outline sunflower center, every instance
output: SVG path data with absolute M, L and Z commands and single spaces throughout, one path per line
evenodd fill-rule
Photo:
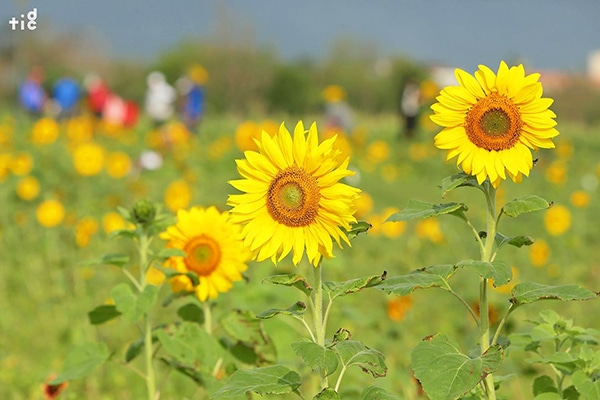
M 187 255 L 184 260 L 185 263 L 188 269 L 194 271 L 200 276 L 208 276 L 217 269 L 218 266 L 221 259 L 221 251 L 217 242 L 212 238 L 205 235 L 201 235 L 191 239 L 184 247 L 184 250 Z
M 309 225 L 315 220 L 319 209 L 320 192 L 316 178 L 311 175 L 301 168 L 297 167 L 291 167 L 279 172 L 272 181 L 268 189 L 266 205 L 269 213 L 274 220 L 289 227 L 297 227 Z
M 503 95 L 496 93 L 491 93 L 490 95 L 479 100 L 467 113 L 465 121 L 465 131 L 471 142 L 478 147 L 488 150 L 495 150 L 497 151 L 512 148 L 518 141 L 523 123 L 521 117 L 518 107 L 510 99 Z

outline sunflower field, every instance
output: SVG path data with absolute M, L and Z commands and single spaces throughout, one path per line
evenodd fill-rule
M 535 75 L 501 63 L 497 72 L 482 66 L 474 75 L 458 70 L 457 85 L 435 93 L 422 111 L 414 139 L 398 135 L 401 122 L 396 114 L 356 114 L 352 130 L 330 128 L 322 115 L 271 115 L 249 120 L 233 114 L 207 114 L 194 132 L 175 119 L 158 128 L 143 116 L 134 127 L 112 126 L 86 113 L 63 119 L 31 115 L 10 106 L 0 112 L 0 194 L 3 206 L 0 215 L 0 399 L 358 399 L 593 399 L 600 390 L 600 324 L 596 318 L 600 257 L 595 247 L 600 236 L 598 190 L 600 175 L 598 127 L 556 116 Z

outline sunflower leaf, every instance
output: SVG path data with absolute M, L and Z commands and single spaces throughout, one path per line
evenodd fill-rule
M 523 246 L 528 246 L 532 245 L 535 241 L 532 237 L 523 235 L 511 237 L 506 236 L 498 232 L 495 238 L 495 242 L 498 249 L 508 244 L 509 245 L 514 246 L 519 248 Z
M 332 388 L 331 387 L 327 387 L 318 393 L 313 397 L 313 400 L 339 400 L 341 399 L 339 394 Z
M 385 270 L 381 275 L 377 275 L 354 279 L 342 282 L 337 282 L 329 281 L 323 283 L 323 288 L 330 296 L 332 300 L 338 297 L 357 292 L 365 288 L 377 286 L 385 280 L 387 276 L 387 272 Z
M 304 302 L 298 301 L 291 306 L 286 309 L 280 309 L 274 308 L 268 309 L 255 316 L 256 318 L 263 319 L 269 319 L 279 314 L 286 315 L 290 315 L 299 316 L 303 315 L 307 307 Z
M 502 362 L 503 354 L 502 348 L 498 345 L 489 348 L 482 356 L 473 358 L 461 353 L 455 340 L 443 334 L 438 334 L 426 338 L 417 345 L 411 354 L 411 362 L 415 376 L 421 383 L 428 396 L 433 399 L 450 399 L 457 398 L 474 388 L 486 375 L 495 371 Z
M 386 391 L 382 388 L 375 386 L 369 386 L 361 392 L 359 400 L 397 400 L 397 398 Z
M 308 283 L 305 278 L 299 275 L 293 274 L 281 274 L 267 277 L 263 279 L 263 283 L 268 282 L 273 284 L 294 287 L 299 290 L 303 292 L 306 296 L 310 296 L 313 289 Z
M 584 372 L 580 371 L 576 371 L 572 377 L 574 386 L 581 395 L 581 398 L 586 399 L 595 399 L 600 398 L 600 380 L 592 381 Z
M 92 325 L 97 325 L 102 324 L 115 318 L 119 317 L 121 314 L 114 305 L 103 305 L 96 307 L 93 311 L 88 312 L 88 316 L 89 320 Z
M 454 265 L 458 268 L 463 267 L 475 269 L 483 278 L 494 279 L 494 287 L 505 285 L 512 279 L 512 271 L 510 267 L 507 263 L 499 261 L 488 262 L 479 260 L 463 260 Z
M 158 253 L 154 255 L 157 259 L 165 260 L 172 257 L 186 257 L 186 254 L 184 250 L 173 248 L 169 248 L 167 249 L 161 249 Z
M 107 345 L 101 341 L 96 343 L 88 343 L 71 350 L 66 357 L 62 371 L 56 378 L 48 383 L 52 385 L 57 385 L 63 382 L 82 378 L 88 375 L 98 366 L 103 363 L 108 359 L 110 354 Z
M 531 282 L 524 282 L 518 284 L 513 288 L 511 302 L 516 305 L 528 304 L 537 301 L 551 299 L 565 301 L 576 301 L 593 299 L 598 297 L 598 293 L 592 291 L 581 287 L 577 285 L 562 285 L 554 286 Z
M 405 275 L 396 276 L 388 278 L 376 288 L 387 293 L 401 296 L 410 294 L 417 289 L 425 289 L 437 287 L 447 289 L 449 285 L 447 281 L 454 273 L 456 269 L 454 265 L 437 265 L 413 271 Z
M 382 377 L 387 375 L 387 367 L 385 363 L 385 358 L 383 354 L 376 350 L 365 346 L 362 342 L 353 340 L 345 340 L 337 343 L 332 347 L 339 356 L 342 365 L 346 368 L 353 365 L 356 365 L 361 368 L 364 372 L 369 373 L 374 377 Z
M 391 221 L 391 222 L 406 221 L 418 218 L 427 218 L 440 215 L 449 214 L 465 219 L 464 212 L 468 210 L 468 207 L 463 203 L 454 203 L 434 204 L 417 200 L 411 199 L 405 209 L 393 214 L 387 218 L 386 222 Z
M 533 195 L 529 195 L 513 200 L 505 204 L 500 211 L 510 217 L 516 217 L 522 214 L 547 209 L 552 205 L 547 201 L 539 196 Z
M 282 365 L 274 365 L 260 368 L 238 370 L 233 373 L 229 381 L 225 386 L 215 393 L 214 398 L 229 398 L 235 396 L 244 395 L 249 392 L 254 392 L 260 394 L 283 394 L 292 392 L 299 388 L 301 384 L 301 378 L 299 374 Z
M 341 229 L 345 232 L 348 239 L 353 239 L 362 233 L 366 233 L 368 230 L 372 228 L 371 224 L 365 221 L 358 221 L 358 222 L 351 224 L 351 229 L 347 232 L 343 227 L 339 229 Z
M 463 187 L 467 186 L 481 188 L 477 183 L 476 178 L 461 171 L 460 173 L 447 177 L 442 180 L 441 186 L 442 198 L 443 198 L 451 191 L 459 187 Z
M 122 267 L 128 263 L 129 263 L 129 256 L 122 254 L 107 254 L 100 257 L 90 260 L 83 261 L 80 265 L 86 266 L 109 265 L 113 265 L 118 267 Z
M 305 362 L 307 366 L 314 370 L 319 369 L 324 372 L 326 376 L 333 374 L 336 370 L 338 366 L 338 359 L 334 351 L 325 347 L 319 345 L 311 341 L 306 340 L 302 341 L 291 343 L 292 350 Z

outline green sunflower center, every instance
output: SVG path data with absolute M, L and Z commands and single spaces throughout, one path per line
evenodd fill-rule
M 518 142 L 523 124 L 519 110 L 512 100 L 503 95 L 496 93 L 491 93 L 490 95 L 479 100 L 467 113 L 465 120 L 465 131 L 471 142 L 478 147 L 488 150 L 494 150 L 498 151 L 511 148 Z
M 184 247 L 184 250 L 186 254 L 184 261 L 188 269 L 194 271 L 200 276 L 208 276 L 216 270 L 221 259 L 221 252 L 219 244 L 211 237 L 205 235 L 201 235 L 191 239 Z
M 290 227 L 299 227 L 309 225 L 316 219 L 319 208 L 320 192 L 316 178 L 301 168 L 297 167 L 290 167 L 277 174 L 270 184 L 267 195 L 266 207 L 271 217 L 276 221 Z

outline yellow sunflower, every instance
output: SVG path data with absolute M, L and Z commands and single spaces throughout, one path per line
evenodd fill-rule
M 496 74 L 488 67 L 481 64 L 473 76 L 462 70 L 456 69 L 455 73 L 459 86 L 445 87 L 437 98 L 438 102 L 431 107 L 435 113 L 430 118 L 444 129 L 435 136 L 435 146 L 448 151 L 447 160 L 457 157 L 457 165 L 461 165 L 464 172 L 476 176 L 480 185 L 488 176 L 494 188 L 508 175 L 514 182 L 520 182 L 523 174 L 528 176 L 533 165 L 531 149 L 546 148 L 555 148 L 552 138 L 560 134 L 556 129 L 555 113 L 548 108 L 554 101 L 549 98 L 542 98 L 542 85 L 538 80 L 540 75 L 536 73 L 525 76 L 523 65 L 509 67 L 502 61 Z
M 264 131 L 258 146 L 258 151 L 245 151 L 245 159 L 236 161 L 239 173 L 245 179 L 230 181 L 231 186 L 246 193 L 228 196 L 228 205 L 232 206 L 231 220 L 244 225 L 243 231 L 244 243 L 253 252 L 253 258 L 260 261 L 270 258 L 274 263 L 292 252 L 294 265 L 298 264 L 306 250 L 308 260 L 317 267 L 322 256 L 332 258 L 333 238 L 341 248 L 341 240 L 350 245 L 348 238 L 341 228 L 350 229 L 350 223 L 355 222 L 354 214 L 359 190 L 338 181 L 354 173 L 347 168 L 350 159 L 340 160 L 334 145 L 336 136 L 319 144 L 317 126 L 313 123 L 307 133 L 299 121 L 294 130 L 293 138 L 282 123 L 278 133 L 272 137 Z
M 190 279 L 183 275 L 178 276 L 171 279 L 171 285 L 174 292 L 187 291 L 194 291 L 200 301 L 206 301 L 207 298 L 214 299 L 221 293 L 227 292 L 232 286 L 232 282 L 242 280 L 241 272 L 247 269 L 246 261 L 250 258 L 248 252 L 244 247 L 239 226 L 228 221 L 228 212 L 220 213 L 214 206 L 205 209 L 193 206 L 190 210 L 181 209 L 177 213 L 178 224 L 168 227 L 166 231 L 160 234 L 160 238 L 168 241 L 167 247 L 180 249 L 187 253 L 185 257 L 172 257 L 167 262 L 167 266 L 183 273 L 193 271 L 198 275 L 199 283 L 195 288 Z

